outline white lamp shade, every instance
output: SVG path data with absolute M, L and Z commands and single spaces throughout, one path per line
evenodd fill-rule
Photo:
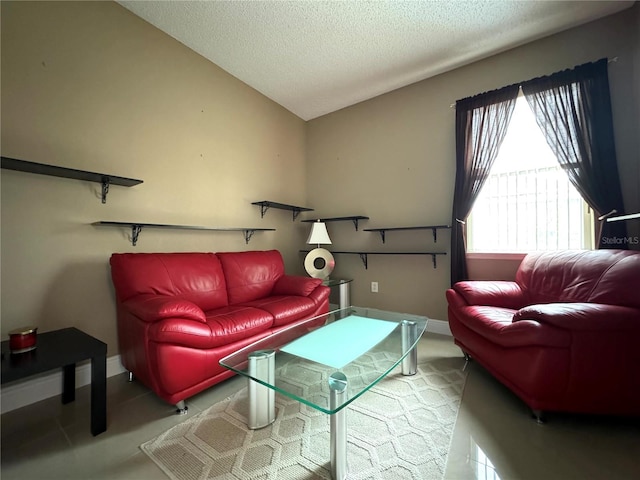
M 332 243 L 330 239 L 324 222 L 317 221 L 317 222 L 312 223 L 312 228 L 307 241 L 308 244 L 318 244 L 316 245 L 325 244 L 330 244 Z

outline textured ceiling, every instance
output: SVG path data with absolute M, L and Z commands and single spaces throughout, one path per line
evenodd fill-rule
M 622 10 L 633 5 L 634 1 L 514 1 L 510 0 L 392 1 L 301 1 L 118 1 L 126 8 L 305 120 L 314 118 L 531 41 Z

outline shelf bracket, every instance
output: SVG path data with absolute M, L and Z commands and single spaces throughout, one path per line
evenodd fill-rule
M 353 218 L 352 220 L 355 227 L 355 230 L 358 231 L 358 220 L 357 218 Z
M 299 209 L 293 209 L 292 212 L 293 217 L 293 221 L 295 221 L 301 212 L 301 210 Z
M 386 230 L 379 230 L 380 235 L 382 240 L 383 245 L 384 244 L 386 240 L 385 236 L 386 232 Z
M 101 182 L 102 186 L 102 203 L 104 204 L 106 203 L 107 195 L 109 191 L 110 181 L 109 177 L 103 177 Z
M 260 206 L 261 214 L 261 218 L 264 218 L 264 216 L 269 208 L 269 205 L 266 203 L 260 203 L 259 206 Z
M 143 227 L 140 225 L 135 224 L 133 225 L 132 226 L 132 238 L 131 236 L 132 245 L 135 246 L 137 245 L 138 238 L 141 231 Z
M 364 265 L 365 269 L 368 269 L 368 255 L 365 253 L 359 253 L 360 258 Z
M 247 229 L 243 231 L 245 239 L 246 244 L 248 244 L 250 240 L 255 232 L 256 231 L 251 229 Z
M 437 228 L 433 227 L 435 228 L 432 228 L 433 238 L 435 244 L 437 241 Z M 434 260 L 435 262 L 435 258 L 434 256 Z
M 435 270 L 437 267 L 436 254 L 431 254 L 432 257 L 433 267 Z M 435 229 L 434 231 L 434 236 L 435 234 Z

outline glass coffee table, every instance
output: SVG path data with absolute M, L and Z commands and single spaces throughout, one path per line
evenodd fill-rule
M 275 391 L 330 415 L 331 474 L 334 479 L 343 480 L 347 472 L 346 448 L 347 444 L 346 407 L 401 364 L 402 375 L 414 375 L 417 370 L 417 351 L 415 347 L 426 327 L 428 319 L 424 317 L 357 307 L 349 307 L 332 311 L 264 338 L 220 360 L 221 365 L 249 379 L 248 393 L 249 397 L 248 428 L 255 429 L 266 427 L 275 420 Z

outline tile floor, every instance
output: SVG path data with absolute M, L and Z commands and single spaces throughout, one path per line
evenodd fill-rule
M 530 418 L 526 406 L 478 365 L 471 362 L 467 368 L 469 373 L 450 449 L 445 476 L 446 480 L 496 480 L 524 479 L 563 480 L 576 479 L 613 480 L 640 479 L 640 420 L 561 415 L 549 415 L 547 424 L 539 426 Z M 161 401 L 137 382 L 127 383 L 126 373 L 108 379 L 108 431 L 94 438 L 89 431 L 89 386 L 78 389 L 75 402 L 63 406 L 57 396 L 2 415 L 1 420 L 1 476 L 3 480 L 60 479 L 161 479 L 168 478 L 139 450 L 139 445 L 186 419 L 173 413 L 174 408 Z M 245 380 L 235 377 L 204 392 L 189 400 L 189 415 L 194 415 L 245 386 Z M 460 351 L 449 337 L 426 334 L 420 345 L 420 361 L 443 357 L 459 357 L 461 368 L 464 364 Z

